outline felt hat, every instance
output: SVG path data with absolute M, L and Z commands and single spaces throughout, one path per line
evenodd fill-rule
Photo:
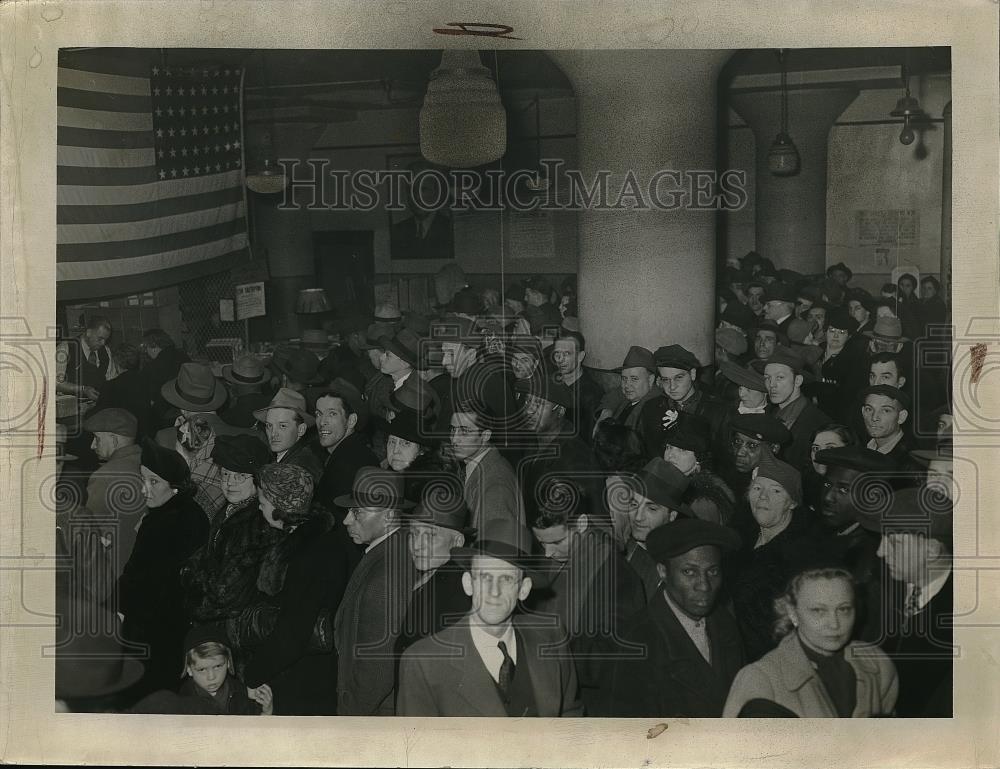
M 316 354 L 312 351 L 280 344 L 272 353 L 272 364 L 276 370 L 288 376 L 292 381 L 305 384 L 313 382 L 317 375 L 320 361 Z
M 233 364 L 225 364 L 222 368 L 222 375 L 225 380 L 238 385 L 254 385 L 264 383 L 268 378 L 264 361 L 252 354 L 247 353 L 241 356 L 235 360 Z
M 633 492 L 688 517 L 694 517 L 693 511 L 681 500 L 691 480 L 674 466 L 659 457 L 654 457 L 639 472 L 625 478 L 627 484 Z
M 452 312 L 472 316 L 477 316 L 483 311 L 482 300 L 478 293 L 471 288 L 464 288 L 455 294 L 449 306 Z
M 383 350 L 389 351 L 414 368 L 423 369 L 426 355 L 421 355 L 422 339 L 413 331 L 404 327 L 397 332 L 394 337 L 384 336 L 378 341 Z
M 850 281 L 853 276 L 853 272 L 847 265 L 842 262 L 839 262 L 828 267 L 825 274 L 830 278 L 835 271 L 843 271 L 847 276 L 847 280 Z
M 268 446 L 256 436 L 243 434 L 235 435 L 216 435 L 214 445 L 211 454 L 211 458 L 215 464 L 232 472 L 255 474 L 265 465 L 271 462 L 271 452 Z
M 313 415 L 307 412 L 305 396 L 300 392 L 287 388 L 280 388 L 272 398 L 267 407 L 253 411 L 253 417 L 262 422 L 266 420 L 268 411 L 272 409 L 281 408 L 292 410 L 299 415 L 308 426 L 312 426 L 315 422 Z
M 225 389 L 217 380 L 208 366 L 189 362 L 181 365 L 178 375 L 164 383 L 161 388 L 161 396 L 170 404 L 184 410 L 196 412 L 213 412 L 226 400 L 227 394 Z
M 850 336 L 857 332 L 857 321 L 851 316 L 849 311 L 843 307 L 838 307 L 828 311 L 826 318 L 826 325 L 827 329 L 838 329 L 847 332 Z
M 391 421 L 384 422 L 384 431 L 389 435 L 393 435 L 404 440 L 423 446 L 430 446 L 433 440 L 430 436 L 426 418 L 422 417 L 416 412 L 408 409 L 404 409 L 396 413 Z
M 663 367 L 684 370 L 698 369 L 701 365 L 696 356 L 688 350 L 680 345 L 673 344 L 658 348 L 654 354 L 654 361 L 657 368 Z
M 364 351 L 381 348 L 380 340 L 385 336 L 390 336 L 394 334 L 397 326 L 392 322 L 388 321 L 375 321 L 368 326 L 363 336 L 358 341 L 358 348 Z
M 665 446 L 671 446 L 698 454 L 705 454 L 711 448 L 711 426 L 708 420 L 698 415 L 680 411 L 677 415 L 677 419 L 665 430 L 661 427 L 661 443 Z
M 745 330 L 749 330 L 756 323 L 757 318 L 753 311 L 746 305 L 737 300 L 728 302 L 724 311 L 720 314 L 719 319 L 737 326 Z
M 467 345 L 474 345 L 481 339 L 481 335 L 476 329 L 474 320 L 452 314 L 448 314 L 431 324 L 431 338 L 439 343 L 450 342 Z
M 64 607 L 56 635 L 58 642 L 55 653 L 55 697 L 59 699 L 76 700 L 103 697 L 128 689 L 139 681 L 144 671 L 143 663 L 136 658 L 126 654 L 115 630 L 119 623 L 113 612 L 101 606 L 75 598 Z
M 765 382 L 762 374 L 752 368 L 740 366 L 734 362 L 724 360 L 719 363 L 719 369 L 723 376 L 736 384 L 758 392 L 767 392 Z
M 129 410 L 118 408 L 105 408 L 88 416 L 83 425 L 84 430 L 92 433 L 101 432 L 112 433 L 130 438 L 136 438 L 138 427 L 137 418 Z
M 417 376 L 411 374 L 404 382 L 402 386 L 389 395 L 390 407 L 397 411 L 410 411 L 425 416 L 435 401 L 435 392 L 430 384 Z
M 476 543 L 470 546 L 452 548 L 451 555 L 466 568 L 471 567 L 472 559 L 477 555 L 493 557 L 506 562 L 523 570 L 532 580 L 533 586 L 544 587 L 549 583 L 549 578 L 544 568 L 544 558 L 531 555 L 531 535 L 523 525 L 505 517 L 501 518 L 488 519 Z
M 203 643 L 207 643 L 212 642 L 221 644 L 231 649 L 232 644 L 224 626 L 214 623 L 198 625 L 189 629 L 185 636 L 183 646 L 185 654 Z
M 778 324 L 771 320 L 766 319 L 759 322 L 754 330 L 754 338 L 761 331 L 769 331 L 775 334 L 776 341 L 779 345 L 788 346 L 788 338 L 784 330 Z
M 730 429 L 748 437 L 771 444 L 783 445 L 791 441 L 791 433 L 779 419 L 767 414 L 737 414 L 730 423 Z
M 351 494 L 341 495 L 334 499 L 334 504 L 340 507 L 368 507 L 399 510 L 412 508 L 415 504 L 405 498 L 403 475 L 394 471 L 369 466 L 358 469 L 353 483 Z
M 769 455 L 763 455 L 757 469 L 755 478 L 767 478 L 780 484 L 795 504 L 799 505 L 802 501 L 802 485 L 800 472 L 792 466 Z
M 745 336 L 734 328 L 722 327 L 715 330 L 715 341 L 716 345 L 732 355 L 739 356 L 745 353 L 747 349 L 747 341 Z
M 879 472 L 886 473 L 894 471 L 898 468 L 897 462 L 889 456 L 863 446 L 847 446 L 825 449 L 817 452 L 814 458 L 815 462 L 827 466 L 842 467 L 863 472 Z
M 790 285 L 786 282 L 774 282 L 766 286 L 762 300 L 765 303 L 772 301 L 780 301 L 795 304 L 798 292 Z
M 177 487 L 186 484 L 190 479 L 190 469 L 186 461 L 177 451 L 161 446 L 154 441 L 147 438 L 142 442 L 141 455 L 141 464 L 172 486 Z
M 406 517 L 409 522 L 427 523 L 463 533 L 470 542 L 476 530 L 467 526 L 470 512 L 465 501 L 461 481 L 451 473 L 441 473 L 440 475 L 429 480 L 422 489 L 420 502 L 416 506 Z
M 322 329 L 306 329 L 301 332 L 300 346 L 304 349 L 316 353 L 319 357 L 324 357 L 328 354 L 331 347 L 328 334 Z
M 910 452 L 910 456 L 922 464 L 927 464 L 932 461 L 953 461 L 953 442 L 950 440 L 943 440 L 933 449 L 921 449 Z
M 719 547 L 723 553 L 734 552 L 741 547 L 741 538 L 734 530 L 722 525 L 696 518 L 679 518 L 674 521 L 661 525 L 649 532 L 646 542 L 646 550 L 656 563 L 666 564 L 669 559 L 684 554 L 697 547 L 709 545 Z
M 953 500 L 931 487 L 923 486 L 915 488 L 905 488 L 894 491 L 890 503 L 884 506 L 880 513 L 871 512 L 858 514 L 858 520 L 865 529 L 878 533 L 902 532 L 907 533 L 922 533 L 931 538 L 950 545 L 953 537 Z
M 902 334 L 902 323 L 898 318 L 890 317 L 880 317 L 876 320 L 873 328 L 863 332 L 864 335 L 870 337 L 883 341 L 894 342 L 907 342 L 910 340 Z
M 646 348 L 639 346 L 631 346 L 621 366 L 618 370 L 622 370 L 632 368 L 645 368 L 651 373 L 656 374 L 656 366 L 653 353 Z

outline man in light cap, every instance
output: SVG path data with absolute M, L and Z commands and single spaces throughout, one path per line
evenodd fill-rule
M 953 640 L 953 541 L 951 500 L 931 489 L 906 488 L 895 492 L 891 505 L 881 515 L 873 514 L 860 516 L 861 525 L 882 536 L 878 554 L 884 560 L 889 576 L 883 590 L 884 617 L 886 622 L 880 644 L 896 665 L 900 684 L 895 713 L 900 717 L 952 717 L 953 661 L 955 651 Z
M 609 714 L 615 717 L 701 718 L 721 716 L 730 685 L 745 660 L 736 620 L 718 599 L 723 580 L 722 555 L 739 549 L 740 537 L 731 529 L 699 519 L 679 519 L 652 530 L 647 540 L 647 549 L 657 568 L 663 589 L 652 596 L 647 606 L 629 622 L 623 635 L 625 641 L 645 649 L 643 656 L 621 655 L 614 665 L 611 690 L 612 708 Z
M 90 414 L 82 428 L 93 435 L 92 447 L 102 465 L 90 475 L 87 485 L 86 509 L 78 512 L 89 522 L 97 526 L 101 533 L 100 539 L 112 566 L 113 574 L 107 574 L 107 583 L 94 574 L 94 593 L 105 600 L 113 588 L 112 579 L 117 580 L 129 558 L 136 538 L 136 528 L 146 508 L 142 493 L 141 462 L 141 447 L 136 444 L 137 418 L 125 409 L 109 408 Z
M 561 629 L 525 620 L 515 612 L 535 586 L 544 586 L 547 580 L 531 555 L 530 534 L 523 526 L 508 520 L 493 520 L 487 525 L 475 546 L 456 548 L 452 555 L 463 563 L 462 587 L 471 600 L 471 611 L 457 623 L 410 646 L 401 659 L 396 716 L 440 716 L 577 717 L 582 715 L 576 672 Z

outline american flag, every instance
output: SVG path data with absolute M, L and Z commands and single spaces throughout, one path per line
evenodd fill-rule
M 248 257 L 245 192 L 243 184 L 242 69 L 223 66 L 178 67 L 161 64 L 159 52 L 100 49 L 61 52 L 58 79 L 57 259 L 58 295 L 62 301 L 140 293 L 219 272 Z

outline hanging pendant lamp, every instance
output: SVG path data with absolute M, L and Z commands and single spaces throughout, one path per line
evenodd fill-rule
M 800 169 L 800 159 L 798 151 L 788 132 L 787 80 L 786 54 L 785 49 L 779 49 L 778 55 L 781 68 L 781 90 L 780 94 L 781 114 L 781 127 L 768 153 L 768 167 L 772 175 L 779 176 L 788 176 L 795 175 Z
M 910 95 L 909 78 L 905 64 L 902 71 L 902 77 L 905 93 L 897 102 L 895 109 L 891 111 L 890 116 L 903 118 L 903 127 L 899 135 L 899 141 L 904 145 L 911 145 L 915 139 L 915 133 L 910 125 L 911 121 L 922 119 L 925 115 L 919 104 L 918 99 Z
M 246 187 L 257 194 L 274 194 L 280 192 L 286 187 L 287 183 L 283 168 L 277 165 L 273 137 L 275 131 L 274 112 L 274 106 L 270 102 L 270 92 L 263 51 L 259 55 L 259 59 L 261 78 L 264 89 L 264 99 L 271 118 L 271 127 L 263 136 L 261 155 L 264 162 L 251 173 L 247 173 L 245 177 Z M 274 165 L 270 164 L 272 159 L 276 160 Z
M 493 162 L 502 157 L 506 150 L 506 113 L 490 70 L 482 65 L 478 50 L 445 50 L 442 54 L 441 64 L 432 74 L 419 116 L 420 153 L 430 162 L 453 168 L 469 168 Z

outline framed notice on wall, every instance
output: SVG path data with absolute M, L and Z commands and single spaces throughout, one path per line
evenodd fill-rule
M 260 282 L 236 285 L 235 303 L 236 307 L 236 319 L 241 321 L 250 318 L 266 315 L 264 283 Z
M 859 210 L 855 212 L 857 232 L 857 246 L 914 246 L 919 244 L 919 211 L 915 209 L 903 209 L 899 210 Z

